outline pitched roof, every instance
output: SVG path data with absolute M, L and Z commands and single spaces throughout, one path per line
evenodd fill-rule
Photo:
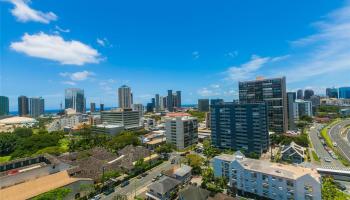
M 300 156 L 303 157 L 304 155 L 304 147 L 301 146 L 296 144 L 293 140 L 288 146 L 285 146 L 283 147 L 281 152 L 282 154 L 288 151 L 288 150 L 292 148 L 294 151 L 295 152 Z M 296 153 L 291 154 L 293 155 Z
M 199 187 L 194 186 L 190 186 L 185 189 L 179 192 L 179 197 L 180 197 L 184 200 L 207 200 L 208 197 L 210 193 L 210 191 L 203 189 Z
M 181 182 L 173 178 L 167 177 L 168 176 L 163 176 L 161 179 L 154 183 L 149 186 L 149 189 L 154 191 L 154 193 L 157 193 L 164 194 L 168 192 L 174 188 L 181 183 Z

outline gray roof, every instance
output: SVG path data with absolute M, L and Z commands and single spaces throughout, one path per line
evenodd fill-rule
M 193 168 L 187 165 L 181 165 L 183 166 L 175 170 L 174 174 L 178 176 L 181 176 L 182 177 L 191 172 L 192 169 Z
M 154 183 L 149 186 L 149 189 L 154 191 L 154 193 L 157 193 L 164 194 L 168 192 L 174 188 L 181 183 L 181 182 L 173 178 L 167 177 L 168 176 L 163 176 L 161 179 Z
M 190 186 L 185 189 L 179 192 L 179 197 L 183 200 L 207 200 L 208 197 L 210 193 L 210 191 L 203 189 L 199 187 L 194 186 Z

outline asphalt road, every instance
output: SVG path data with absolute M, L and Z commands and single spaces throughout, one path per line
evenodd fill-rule
M 172 164 L 171 165 L 171 160 L 173 159 L 178 160 L 180 156 L 174 154 L 170 157 L 169 161 L 166 161 L 160 165 L 146 172 L 149 174 L 147 176 L 140 179 L 136 177 L 132 179 L 128 180 L 131 182 L 127 185 L 128 186 L 122 187 L 120 185 L 115 188 L 115 192 L 110 194 L 110 195 L 102 197 L 103 200 L 112 200 L 114 196 L 118 195 L 116 194 L 122 195 L 126 195 L 129 199 L 133 199 L 132 198 L 136 192 L 148 186 L 152 183 L 152 179 L 156 177 L 158 175 L 163 171 L 171 169 L 173 166 L 177 164 L 178 163 Z
M 349 161 L 350 161 L 350 145 L 348 141 L 346 141 L 346 139 L 341 136 L 341 130 L 350 123 L 350 120 L 345 120 L 339 123 L 338 123 L 329 129 L 329 134 L 332 140 L 332 141 L 337 143 L 337 148 L 345 158 Z
M 332 158 L 330 154 L 325 150 L 323 144 L 322 144 L 320 139 L 318 136 L 319 130 L 323 129 L 321 124 L 315 124 L 313 129 L 312 127 L 309 132 L 310 139 L 315 151 L 320 159 L 321 165 L 322 166 L 339 167 L 343 167 L 342 163 L 338 160 Z M 323 159 L 326 157 L 328 157 L 331 161 L 332 162 L 327 162 Z

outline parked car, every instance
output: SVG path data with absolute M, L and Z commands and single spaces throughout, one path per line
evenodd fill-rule
M 90 199 L 91 200 L 98 200 L 102 198 L 102 196 L 103 195 L 99 194 L 95 196 Z
M 144 173 L 140 176 L 145 177 L 149 174 L 146 172 Z
M 171 162 L 171 164 L 175 164 L 175 159 L 172 159 Z
M 325 156 L 324 161 L 329 162 L 333 161 L 328 157 L 326 157 Z
M 121 187 L 124 187 L 130 184 L 129 180 L 127 180 L 121 183 Z
M 157 181 L 157 179 L 155 178 L 153 178 L 152 181 L 153 182 Z
M 138 175 L 140 176 L 137 176 L 137 179 L 142 179 L 142 175 Z
M 104 190 L 103 194 L 106 195 L 108 195 L 114 192 L 115 190 L 116 189 L 110 187 L 108 188 L 105 190 Z
M 336 147 L 337 147 L 337 143 L 335 142 L 333 142 L 333 146 Z

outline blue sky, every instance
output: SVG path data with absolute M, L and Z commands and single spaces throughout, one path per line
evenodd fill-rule
M 271 77 L 286 76 L 289 90 L 295 90 L 299 88 L 312 88 L 322 95 L 325 87 L 350 85 L 350 2 L 334 0 L 283 1 L 279 0 L 262 1 L 258 0 L 240 1 L 236 0 L 208 1 L 123 1 L 91 0 L 87 1 L 51 0 L 2 0 L 0 4 L 0 65 L 1 69 L 0 94 L 10 96 L 10 110 L 16 110 L 18 95 L 43 96 L 46 100 L 46 108 L 58 108 L 63 99 L 64 89 L 68 87 L 79 87 L 85 90 L 87 101 L 102 102 L 109 106 L 117 106 L 116 89 L 123 84 L 131 85 L 136 102 L 145 103 L 156 93 L 165 95 L 167 89 L 183 90 L 183 103 L 196 103 L 198 98 L 222 98 L 229 100 L 237 97 L 237 81 L 242 80 L 249 80 L 259 76 Z

